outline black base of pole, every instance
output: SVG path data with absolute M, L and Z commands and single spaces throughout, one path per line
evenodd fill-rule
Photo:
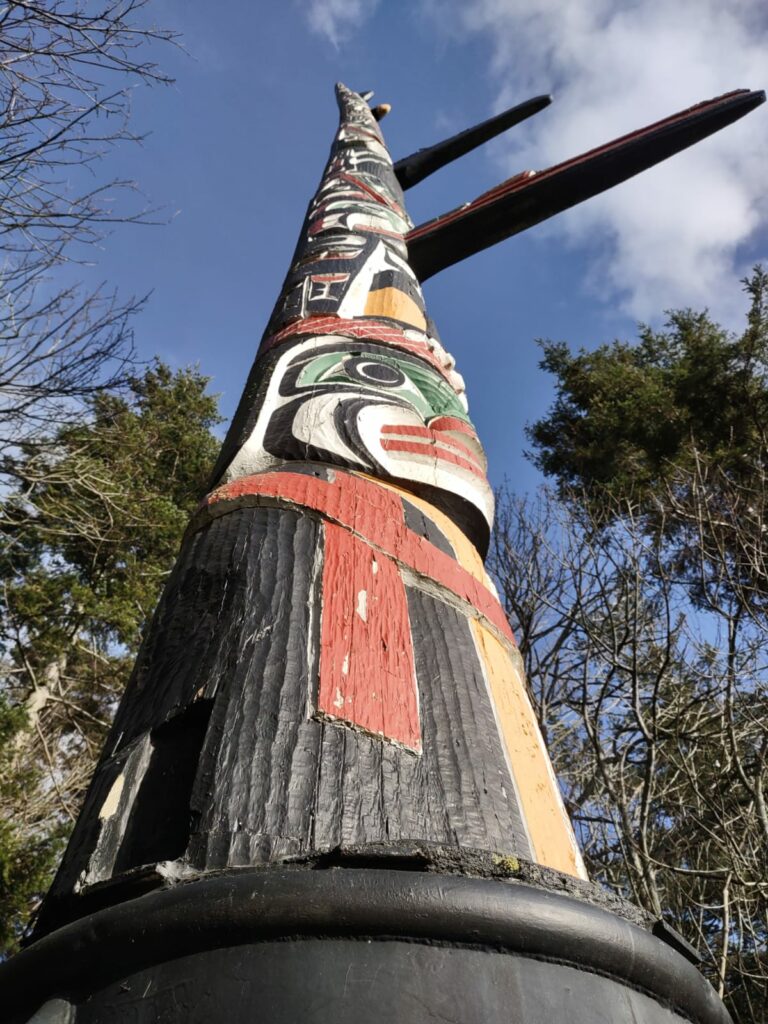
M 50 1024 L 188 1024 L 192 1022 L 358 1024 L 399 1020 L 413 1024 L 566 1024 L 669 1024 L 683 1020 L 704 1024 L 728 1024 L 730 1018 L 714 992 L 691 963 L 661 939 L 606 910 L 522 883 L 387 869 L 333 868 L 320 871 L 297 867 L 247 871 L 185 883 L 91 914 L 46 936 L 0 968 L 0 1001 L 8 1024 L 33 1020 Z

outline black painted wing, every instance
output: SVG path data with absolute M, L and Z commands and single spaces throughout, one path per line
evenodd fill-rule
M 431 147 L 425 148 L 394 163 L 394 170 L 400 184 L 404 190 L 417 184 L 432 173 L 542 110 L 551 103 L 551 96 L 543 95 L 530 99 Z
M 545 220 L 614 186 L 694 144 L 740 118 L 765 101 L 765 92 L 738 90 L 712 100 L 704 102 L 541 172 L 524 172 L 511 178 L 467 204 L 415 228 L 406 237 L 410 263 L 420 282 L 469 256 Z

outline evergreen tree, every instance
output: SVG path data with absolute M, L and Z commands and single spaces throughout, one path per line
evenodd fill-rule
M 206 394 L 207 379 L 194 370 L 173 371 L 158 362 L 139 377 L 131 378 L 126 394 L 105 391 L 89 398 L 85 416 L 24 449 L 14 458 L 12 473 L 15 485 L 0 504 L 0 758 L 3 778 L 0 809 L 0 914 L 6 923 L 0 939 L 7 953 L 17 941 L 24 920 L 48 884 L 58 850 L 74 820 L 116 704 L 123 689 L 145 625 L 173 562 L 189 515 L 202 494 L 219 445 L 211 430 L 218 421 L 216 398 Z
M 573 354 L 564 343 L 545 343 L 542 366 L 556 377 L 557 396 L 551 411 L 529 429 L 535 464 L 556 482 L 557 495 L 545 493 L 540 506 L 501 494 L 491 559 L 526 665 L 531 693 L 592 876 L 672 924 L 703 952 L 703 967 L 739 1024 L 763 1022 L 768 1001 L 768 691 L 768 349 L 768 273 L 758 266 L 743 284 L 751 300 L 745 331 L 737 337 L 700 312 L 670 312 L 664 332 L 642 327 L 637 345 L 620 342 Z
M 528 435 L 534 446 L 533 461 L 545 474 L 555 479 L 562 493 L 578 491 L 595 507 L 610 507 L 613 498 L 630 496 L 652 510 L 654 496 L 679 470 L 692 468 L 694 447 L 734 477 L 749 476 L 756 461 L 762 459 L 768 434 L 768 272 L 759 266 L 742 282 L 751 302 L 745 331 L 737 337 L 712 321 L 708 314 L 688 309 L 669 313 L 664 332 L 641 326 L 638 345 L 617 341 L 590 351 L 571 352 L 565 343 L 542 342 L 544 357 L 540 365 L 556 378 L 556 401 L 547 415 L 529 428 Z

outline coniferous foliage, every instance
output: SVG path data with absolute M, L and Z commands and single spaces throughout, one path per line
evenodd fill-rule
M 657 331 L 642 325 L 637 345 L 618 341 L 572 354 L 565 343 L 542 342 L 544 354 L 541 366 L 555 377 L 557 399 L 548 414 L 529 428 L 533 462 L 565 492 L 576 489 L 598 507 L 616 496 L 630 495 L 652 511 L 656 490 L 670 481 L 679 468 L 693 466 L 692 444 L 737 479 L 743 472 L 748 479 L 755 461 L 763 452 L 768 434 L 768 271 L 759 266 L 742 282 L 751 302 L 745 331 L 738 337 L 712 321 L 708 313 L 685 310 L 669 312 L 665 330 Z
M 88 401 L 86 416 L 51 433 L 44 444 L 23 448 L 16 464 L 17 485 L 0 504 L 0 753 L 2 772 L 0 811 L 0 915 L 7 923 L 1 939 L 7 952 L 18 939 L 21 926 L 47 885 L 62 841 L 71 827 L 137 650 L 141 634 L 175 558 L 183 529 L 204 489 L 219 443 L 211 431 L 218 420 L 216 399 L 206 393 L 207 379 L 194 370 L 173 371 L 159 362 L 129 382 L 128 393 L 102 392 Z
M 104 287 L 89 290 L 80 284 L 79 262 L 92 261 L 93 247 L 119 223 L 153 220 L 133 183 L 105 172 L 101 159 L 116 148 L 141 138 L 131 123 L 130 97 L 134 85 L 170 82 L 157 60 L 174 34 L 152 24 L 148 0 L 49 0 L 4 4 L 0 12 L 0 520 L 0 945 L 7 953 L 17 941 L 21 922 L 47 884 L 126 672 L 126 656 L 151 605 L 189 503 L 190 483 L 209 448 L 185 451 L 186 425 L 177 438 L 149 422 L 188 397 L 190 412 L 170 416 L 180 425 L 211 420 L 196 397 L 202 386 L 194 374 L 175 376 L 161 366 L 134 380 L 132 318 L 143 303 Z M 188 458 L 182 471 L 169 460 L 168 491 L 163 492 L 148 464 L 154 440 Z
M 526 664 L 530 691 L 592 876 L 672 924 L 701 951 L 704 969 L 739 1024 L 759 1024 L 768 1006 L 768 708 L 768 441 L 764 432 L 768 421 L 768 275 L 759 267 L 745 284 L 751 300 L 746 331 L 736 338 L 701 313 L 670 313 L 667 331 L 658 335 L 643 327 L 637 347 L 618 343 L 572 356 L 564 345 L 546 346 L 544 366 L 557 375 L 558 398 L 550 414 L 530 428 L 537 462 L 557 483 L 556 493 L 545 489 L 534 501 L 501 493 L 491 561 Z

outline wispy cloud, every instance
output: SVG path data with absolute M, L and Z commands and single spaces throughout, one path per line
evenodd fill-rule
M 312 30 L 328 39 L 337 48 L 373 14 L 378 4 L 378 0 L 309 0 L 306 9 L 308 21 Z
M 760 88 L 766 86 L 768 29 L 763 0 L 588 0 L 460 0 L 451 3 L 426 0 L 444 28 L 487 35 L 492 49 L 491 73 L 498 90 L 498 106 L 509 105 L 537 92 L 555 91 L 555 104 L 522 129 L 513 130 L 503 155 L 508 171 L 545 167 L 687 106 L 738 87 Z M 765 169 L 768 164 L 768 113 L 765 108 L 668 162 L 552 221 L 547 230 L 573 246 L 585 247 L 590 284 L 635 317 L 646 318 L 676 305 L 707 306 L 728 320 L 733 312 L 722 294 L 733 293 L 732 279 L 744 273 L 744 244 L 754 239 L 766 209 Z

